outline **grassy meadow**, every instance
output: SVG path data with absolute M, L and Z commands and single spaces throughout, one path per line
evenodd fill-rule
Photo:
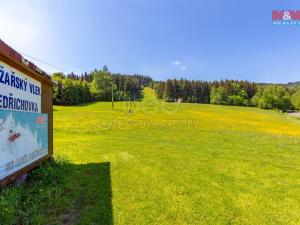
M 0 219 L 7 222 L 29 224 L 111 224 L 119 225 L 156 224 L 160 225 L 175 224 L 249 224 L 300 224 L 300 120 L 278 112 L 262 110 L 256 108 L 191 104 L 164 103 L 155 99 L 153 91 L 147 87 L 144 91 L 144 99 L 138 103 L 117 102 L 113 111 L 109 102 L 102 102 L 73 107 L 54 107 L 54 137 L 55 161 L 34 171 L 26 185 L 3 192 L 0 199 Z

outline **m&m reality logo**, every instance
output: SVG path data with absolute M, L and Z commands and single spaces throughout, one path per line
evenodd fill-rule
M 290 26 L 300 26 L 300 10 L 273 10 L 272 13 L 272 21 L 273 25 Z

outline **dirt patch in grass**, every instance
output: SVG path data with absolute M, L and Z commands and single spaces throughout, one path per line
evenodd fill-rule
M 291 113 L 287 113 L 291 116 L 298 117 L 300 117 L 300 112 L 295 112 Z
M 66 213 L 66 214 L 62 216 L 62 224 L 65 225 L 71 225 L 75 223 L 76 219 L 78 216 L 78 211 L 79 210 L 73 209 L 68 213 Z

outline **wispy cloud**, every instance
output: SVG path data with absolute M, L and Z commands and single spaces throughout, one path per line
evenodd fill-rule
M 183 71 L 186 71 L 187 69 L 187 68 L 181 61 L 177 60 L 175 61 L 173 61 L 172 64 L 179 69 Z
M 177 66 L 181 64 L 181 62 L 179 61 L 174 61 L 171 63 L 175 66 Z

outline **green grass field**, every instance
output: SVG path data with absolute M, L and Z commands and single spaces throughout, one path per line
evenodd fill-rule
M 144 100 L 136 104 L 123 103 L 115 103 L 115 111 L 111 111 L 111 103 L 98 103 L 74 107 L 55 107 L 54 117 L 55 159 L 58 161 L 36 171 L 31 182 L 38 185 L 27 196 L 30 185 L 5 193 L 6 198 L 11 197 L 20 198 L 27 202 L 22 209 L 24 215 L 11 209 L 9 212 L 19 218 L 28 218 L 30 224 L 45 224 L 49 221 L 53 224 L 113 224 L 117 225 L 126 224 L 130 225 L 145 224 L 213 224 L 300 224 L 300 120 L 278 112 L 262 110 L 255 108 L 191 104 L 164 103 L 155 99 L 153 90 L 146 88 Z

